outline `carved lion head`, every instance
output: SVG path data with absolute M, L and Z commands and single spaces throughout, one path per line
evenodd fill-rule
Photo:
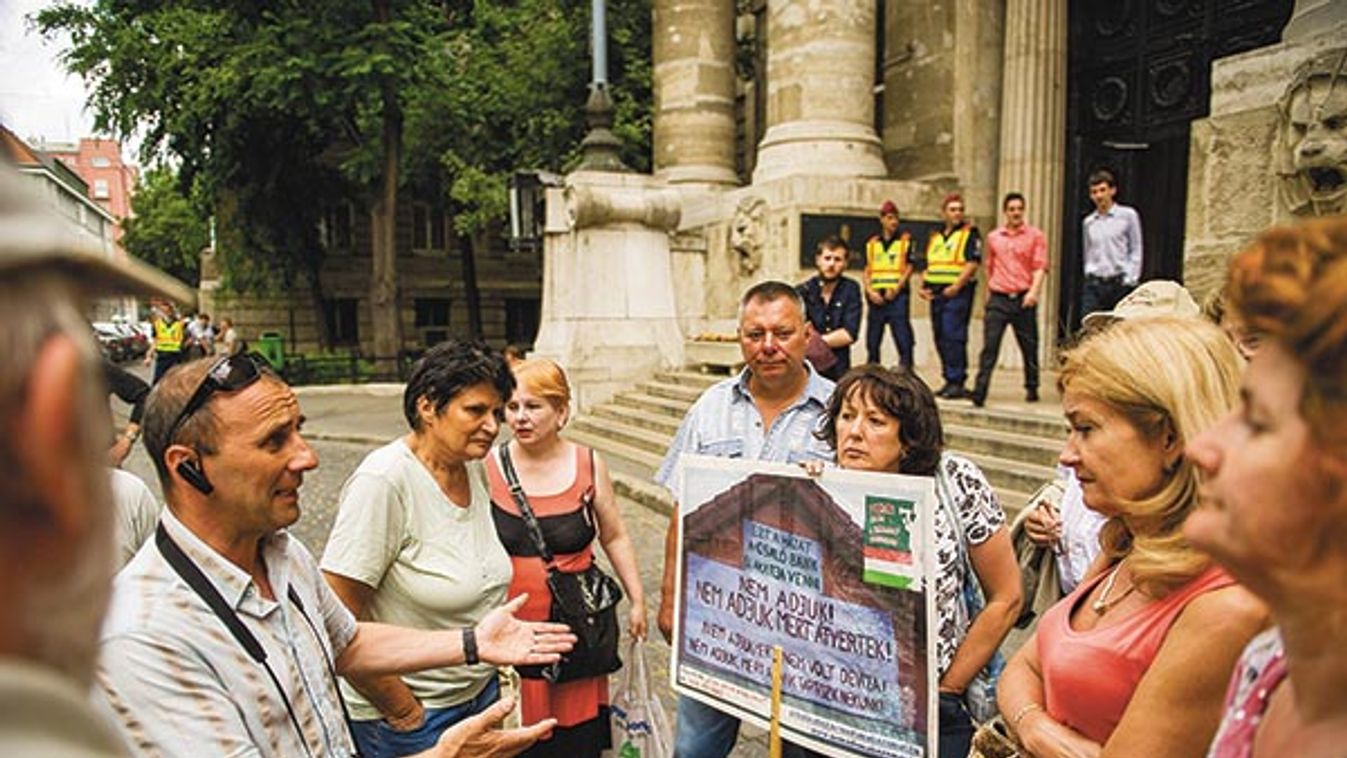
M 1276 170 L 1281 182 L 1282 195 L 1289 209 L 1297 215 L 1320 216 L 1347 212 L 1347 47 L 1322 52 L 1299 66 L 1278 104 L 1278 124 Z
M 754 274 L 761 265 L 765 245 L 766 229 L 765 219 L 766 211 L 766 201 L 760 197 L 744 196 L 738 203 L 729 228 L 729 246 L 737 254 L 740 274 L 746 276 Z

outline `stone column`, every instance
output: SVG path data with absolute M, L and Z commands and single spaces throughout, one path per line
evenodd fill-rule
M 1062 206 L 1064 195 L 1067 52 L 1067 0 L 1008 0 L 1006 7 L 998 177 L 997 214 L 1005 194 L 1014 190 L 1026 195 L 1028 221 L 1045 231 L 1051 264 L 1040 298 L 1039 312 L 1042 353 L 1046 354 L 1056 340 L 1050 329 L 1054 323 L 1060 278 Z
M 734 73 L 734 3 L 729 0 L 655 0 L 653 12 L 653 83 L 655 110 L 653 130 L 655 176 L 671 184 L 738 185 L 735 167 Z
M 874 0 L 815 0 L 808 2 L 770 1 L 767 13 L 767 129 L 759 148 L 754 183 L 795 175 L 827 175 L 853 178 L 886 176 L 880 141 L 874 129 L 875 27 L 876 17 Z

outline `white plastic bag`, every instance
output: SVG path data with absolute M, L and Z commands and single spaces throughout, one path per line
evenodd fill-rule
M 613 754 L 616 758 L 673 758 L 672 734 L 657 696 L 652 693 L 641 642 L 633 639 L 628 646 L 627 664 L 619 676 L 616 689 L 611 700 L 611 727 Z

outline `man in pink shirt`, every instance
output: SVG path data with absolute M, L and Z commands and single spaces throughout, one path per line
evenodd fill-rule
M 1041 230 L 1024 222 L 1025 200 L 1022 194 L 1011 191 L 1003 201 L 1005 224 L 991 232 L 987 237 L 985 264 L 988 275 L 988 291 L 984 319 L 984 342 L 979 361 L 979 368 L 971 398 L 975 406 L 982 407 L 985 403 L 1006 325 L 1012 326 L 1024 361 L 1026 402 L 1037 402 L 1039 381 L 1037 303 L 1048 262 L 1045 236 Z

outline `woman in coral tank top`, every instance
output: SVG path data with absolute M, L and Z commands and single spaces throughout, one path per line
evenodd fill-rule
M 1109 518 L 1101 533 L 1102 554 L 1081 586 L 1043 616 L 1033 638 L 1016 654 L 1001 678 L 998 699 L 1001 712 L 1028 752 L 1039 758 L 1101 755 L 1158 758 L 1201 755 L 1215 732 L 1226 682 L 1240 650 L 1266 622 L 1266 612 L 1255 598 L 1186 542 L 1179 530 L 1196 503 L 1198 470 L 1183 456 L 1184 444 L 1225 414 L 1236 402 L 1241 364 L 1235 349 L 1215 326 L 1195 318 L 1159 317 L 1115 323 L 1092 334 L 1065 354 L 1058 382 L 1071 432 L 1059 458 L 1080 480 L 1086 506 Z
M 1232 262 L 1227 293 L 1229 305 L 1241 322 L 1263 339 L 1245 374 L 1242 406 L 1188 446 L 1188 456 L 1204 471 L 1203 506 L 1185 523 L 1185 534 L 1270 605 L 1276 627 L 1251 641 L 1230 681 L 1223 720 L 1208 754 L 1211 758 L 1339 758 L 1347 753 L 1347 530 L 1347 290 L 1347 219 L 1341 218 L 1270 230 Z
M 622 520 L 605 462 L 590 449 L 558 437 L 569 413 L 570 391 L 564 371 L 550 360 L 526 360 L 513 366 L 517 386 L 504 411 L 515 438 L 506 443 L 521 485 L 559 567 L 568 572 L 584 571 L 594 559 L 594 541 L 602 546 L 630 602 L 627 632 L 643 640 L 646 632 L 646 610 L 633 546 Z M 551 737 L 541 740 L 522 755 L 532 758 L 597 758 L 610 741 L 607 676 L 599 676 L 554 684 L 541 679 L 524 678 L 521 683 L 522 722 L 527 725 L 549 717 L 558 719 Z M 530 598 L 517 613 L 519 618 L 547 620 L 552 598 L 546 582 L 546 569 L 504 478 L 498 449 L 486 459 L 496 531 L 513 564 L 513 578 L 508 591 L 510 599 L 525 592 Z

